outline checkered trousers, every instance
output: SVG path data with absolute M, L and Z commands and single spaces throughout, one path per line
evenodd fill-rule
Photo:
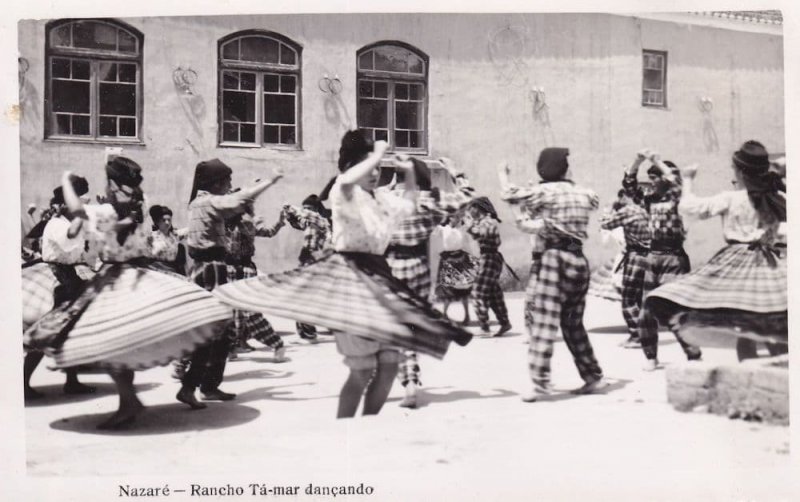
M 471 293 L 475 305 L 476 315 L 481 323 L 487 323 L 489 318 L 489 308 L 493 311 L 498 321 L 502 324 L 508 323 L 508 313 L 504 298 L 503 292 L 499 284 L 499 279 L 503 269 L 504 261 L 501 253 L 482 250 L 479 262 L 479 267 Z
M 621 300 L 623 317 L 626 323 L 630 337 L 639 339 L 639 320 L 643 297 L 644 278 L 648 265 L 648 254 L 641 251 L 633 250 L 627 250 L 622 263 L 623 270 Z
M 691 269 L 689 257 L 682 251 L 673 253 L 653 251 L 649 253 L 644 275 L 642 291 L 642 299 L 646 298 L 648 294 L 659 286 L 670 282 L 680 276 L 689 273 Z M 656 316 L 649 305 L 643 303 L 639 318 L 639 331 L 640 339 L 645 356 L 649 359 L 657 359 L 658 343 L 658 332 L 659 324 Z M 690 359 L 700 358 L 700 350 L 696 347 L 687 344 L 678 334 L 674 333 L 683 350 Z
M 581 378 L 588 383 L 596 381 L 602 377 L 602 371 L 594 355 L 592 346 L 583 324 L 583 316 L 590 275 L 588 262 L 582 254 L 562 250 L 548 249 L 543 254 L 539 263 L 536 282 L 533 286 L 533 306 L 530 320 L 529 369 L 532 380 L 540 386 L 548 386 L 550 381 L 550 362 L 553 352 L 553 346 L 560 326 L 565 342 L 573 357 Z
M 403 351 L 403 360 L 400 364 L 398 370 L 398 378 L 404 387 L 408 385 L 408 383 L 413 383 L 417 386 L 421 386 L 420 374 L 420 370 L 417 353 L 412 351 Z
M 268 346 L 273 349 L 277 349 L 283 347 L 283 341 L 275 331 L 270 322 L 260 313 L 243 310 L 235 309 L 233 313 L 234 329 L 229 332 L 233 343 L 242 343 L 252 338 Z M 257 276 L 257 270 L 254 265 L 228 265 L 228 272 L 231 282 Z

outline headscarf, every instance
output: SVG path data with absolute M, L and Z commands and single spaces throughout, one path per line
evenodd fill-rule
M 373 150 L 373 146 L 371 142 L 366 139 L 360 130 L 350 130 L 345 133 L 342 139 L 339 151 L 338 168 L 340 172 L 344 172 L 348 169 L 362 160 Z
M 208 161 L 204 161 L 197 164 L 194 175 L 190 198 L 190 202 L 196 198 L 198 190 L 207 191 L 217 183 L 227 178 L 230 178 L 232 174 L 232 169 L 220 160 L 215 158 Z
M 489 198 L 485 196 L 474 198 L 471 204 L 476 207 L 483 212 L 487 214 L 499 222 L 501 222 L 494 207 Z
M 551 147 L 542 150 L 537 161 L 537 171 L 543 182 L 549 182 L 562 181 L 567 171 L 569 166 L 567 158 L 569 154 L 569 148 Z
M 330 218 L 331 215 L 329 210 L 323 205 L 319 197 L 315 194 L 311 194 L 302 201 L 302 205 L 311 207 L 316 212 L 325 218 Z
M 766 148 L 758 141 L 751 140 L 744 143 L 740 149 L 734 153 L 732 158 L 733 164 L 740 174 L 751 203 L 761 217 L 762 221 L 771 222 L 777 221 L 786 222 L 786 205 L 785 194 L 780 194 L 786 189 L 779 174 L 770 170 L 770 164 Z
M 111 203 L 119 219 L 131 218 L 133 223 L 119 227 L 117 231 L 117 240 L 121 246 L 130 234 L 135 231 L 138 225 L 144 221 L 143 208 L 144 197 L 140 185 L 143 179 L 140 166 L 134 161 L 126 157 L 118 156 L 112 158 L 106 163 L 106 177 L 117 184 L 129 188 L 127 192 L 131 200 L 127 202 L 120 202 L 112 199 Z
M 73 189 L 78 196 L 82 196 L 89 192 L 89 188 L 88 183 L 86 179 L 82 177 L 72 174 L 69 179 Z M 62 186 L 59 186 L 52 190 L 53 196 L 50 202 L 51 205 L 61 205 L 65 204 Z
M 158 225 L 164 216 L 167 215 L 172 216 L 173 214 L 172 210 L 169 207 L 160 205 L 154 205 L 150 207 L 149 212 L 151 218 L 153 222 L 153 230 L 158 230 Z

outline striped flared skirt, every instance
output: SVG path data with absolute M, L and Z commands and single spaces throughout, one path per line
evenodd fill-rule
M 22 308 L 23 330 L 28 328 L 42 317 L 53 309 L 55 305 L 55 290 L 59 283 L 49 263 L 40 262 L 22 268 Z M 87 281 L 94 277 L 94 273 L 87 265 L 76 265 L 75 270 L 80 278 Z
M 184 357 L 219 333 L 231 319 L 231 310 L 210 293 L 181 277 L 127 264 L 107 264 L 97 273 L 77 299 L 67 304 L 58 306 L 36 322 L 25 332 L 24 344 L 30 348 L 43 349 L 55 359 L 55 367 L 62 368 L 88 365 L 104 368 L 141 370 L 160 365 Z
M 436 358 L 443 358 L 451 341 L 464 346 L 471 340 L 472 334 L 448 322 L 426 302 L 415 295 L 407 286 L 393 276 L 383 256 L 361 253 L 332 253 L 318 261 L 286 272 L 236 281 L 213 290 L 221 300 L 238 309 L 257 311 L 338 331 L 346 335 L 357 335 L 400 348 L 424 353 Z

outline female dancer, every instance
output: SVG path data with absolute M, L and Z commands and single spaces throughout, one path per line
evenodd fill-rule
M 662 322 L 667 322 L 692 344 L 736 346 L 739 359 L 755 356 L 755 342 L 766 342 L 772 354 L 788 351 L 787 296 L 787 266 L 773 246 L 775 235 L 781 222 L 786 221 L 786 200 L 783 184 L 776 173 L 770 172 L 767 151 L 758 141 L 748 141 L 732 156 L 733 189 L 710 197 L 700 197 L 693 194 L 693 180 L 698 169 L 694 166 L 683 168 L 684 192 L 680 210 L 685 214 L 703 219 L 717 216 L 721 217 L 726 246 L 700 268 L 652 291 L 644 300 Z
M 186 256 L 185 246 L 180 242 L 181 237 L 174 229 L 172 223 L 173 212 L 169 207 L 158 205 L 153 205 L 149 211 L 153 224 L 152 232 L 150 236 L 150 243 L 152 256 L 155 261 L 157 266 L 163 265 L 167 271 L 175 272 L 185 276 Z
M 55 308 L 26 331 L 26 344 L 35 348 L 47 348 L 54 358 L 57 368 L 101 368 L 109 372 L 116 385 L 120 400 L 118 411 L 97 427 L 102 429 L 119 428 L 131 424 L 143 408 L 133 385 L 134 371 L 165 364 L 188 353 L 194 348 L 210 339 L 230 318 L 230 309 L 221 304 L 206 291 L 178 277 L 147 268 L 149 253 L 148 239 L 149 229 L 143 224 L 144 198 L 140 186 L 142 180 L 141 169 L 134 161 L 123 157 L 114 157 L 106 165 L 108 204 L 84 205 L 72 188 L 69 171 L 63 175 L 62 186 L 66 206 L 73 215 L 84 220 L 88 239 L 97 248 L 104 265 L 75 300 Z
M 262 311 L 335 330 L 337 347 L 350 371 L 339 397 L 338 418 L 353 417 L 363 399 L 363 414 L 377 414 L 385 403 L 398 370 L 401 349 L 409 349 L 442 359 L 452 339 L 463 346 L 472 338 L 469 333 L 450 324 L 392 275 L 383 255 L 399 220 L 413 212 L 417 186 L 410 161 L 396 161 L 397 166 L 406 173 L 406 189 L 402 196 L 387 190 L 374 189 L 378 178 L 377 168 L 388 145 L 382 140 L 370 145 L 358 130 L 345 133 L 339 153 L 340 174 L 330 186 L 334 253 L 309 265 L 280 274 L 249 279 L 220 287 L 216 292 L 220 298 L 237 308 Z

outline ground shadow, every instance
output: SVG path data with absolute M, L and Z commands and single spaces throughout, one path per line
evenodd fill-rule
M 493 389 L 494 394 L 482 394 L 478 391 L 466 390 L 453 390 L 443 394 L 431 392 L 440 389 L 449 389 L 452 387 L 438 387 L 436 388 L 426 388 L 419 393 L 417 399 L 418 404 L 416 408 L 423 408 L 434 403 L 447 403 L 466 400 L 477 399 L 485 399 L 509 397 L 517 395 L 517 393 L 503 389 Z M 399 398 L 393 398 L 386 401 L 399 401 Z
M 601 326 L 587 329 L 587 333 L 610 334 L 627 334 L 627 326 Z
M 621 379 L 605 378 L 610 383 L 607 386 L 590 394 L 573 394 L 569 391 L 573 389 L 554 389 L 552 394 L 540 400 L 543 402 L 553 402 L 569 400 L 569 399 L 585 397 L 589 395 L 606 395 L 618 390 L 622 389 L 632 382 L 632 380 L 626 379 Z
M 314 381 L 294 384 L 274 386 L 268 386 L 252 389 L 242 393 L 237 394 L 236 401 L 241 403 L 245 402 L 261 400 L 288 401 L 310 401 L 322 399 L 329 399 L 331 396 L 317 397 L 293 397 L 291 390 L 281 390 L 291 387 L 310 386 L 317 385 Z
M 63 384 L 55 384 L 40 386 L 34 386 L 35 390 L 44 394 L 43 397 L 36 399 L 29 399 L 25 401 L 25 407 L 31 407 L 48 406 L 67 403 L 72 403 L 85 401 L 99 397 L 117 394 L 116 386 L 112 383 L 97 383 L 84 381 L 85 384 L 96 388 L 96 392 L 89 394 L 65 394 L 62 389 Z M 135 384 L 136 391 L 140 393 L 154 389 L 162 385 L 161 383 L 152 382 L 152 383 Z
M 109 409 L 107 413 L 76 415 L 51 422 L 50 427 L 57 430 L 87 434 L 129 436 L 143 436 L 227 428 L 255 420 L 261 414 L 258 410 L 233 402 L 218 403 L 212 401 L 205 410 L 191 410 L 185 405 L 177 402 L 148 407 L 138 416 L 135 423 L 122 430 L 99 430 L 95 427 L 110 415 L 114 410 Z
M 224 379 L 225 382 L 253 379 L 268 378 L 281 379 L 290 377 L 294 375 L 294 372 L 290 371 L 281 371 L 268 369 L 264 368 L 265 369 L 258 369 L 250 370 L 239 373 L 226 373 Z M 251 361 L 261 361 L 257 358 L 249 359 Z M 230 368 L 231 362 L 225 368 Z M 268 361 L 268 359 L 264 359 L 263 360 Z

